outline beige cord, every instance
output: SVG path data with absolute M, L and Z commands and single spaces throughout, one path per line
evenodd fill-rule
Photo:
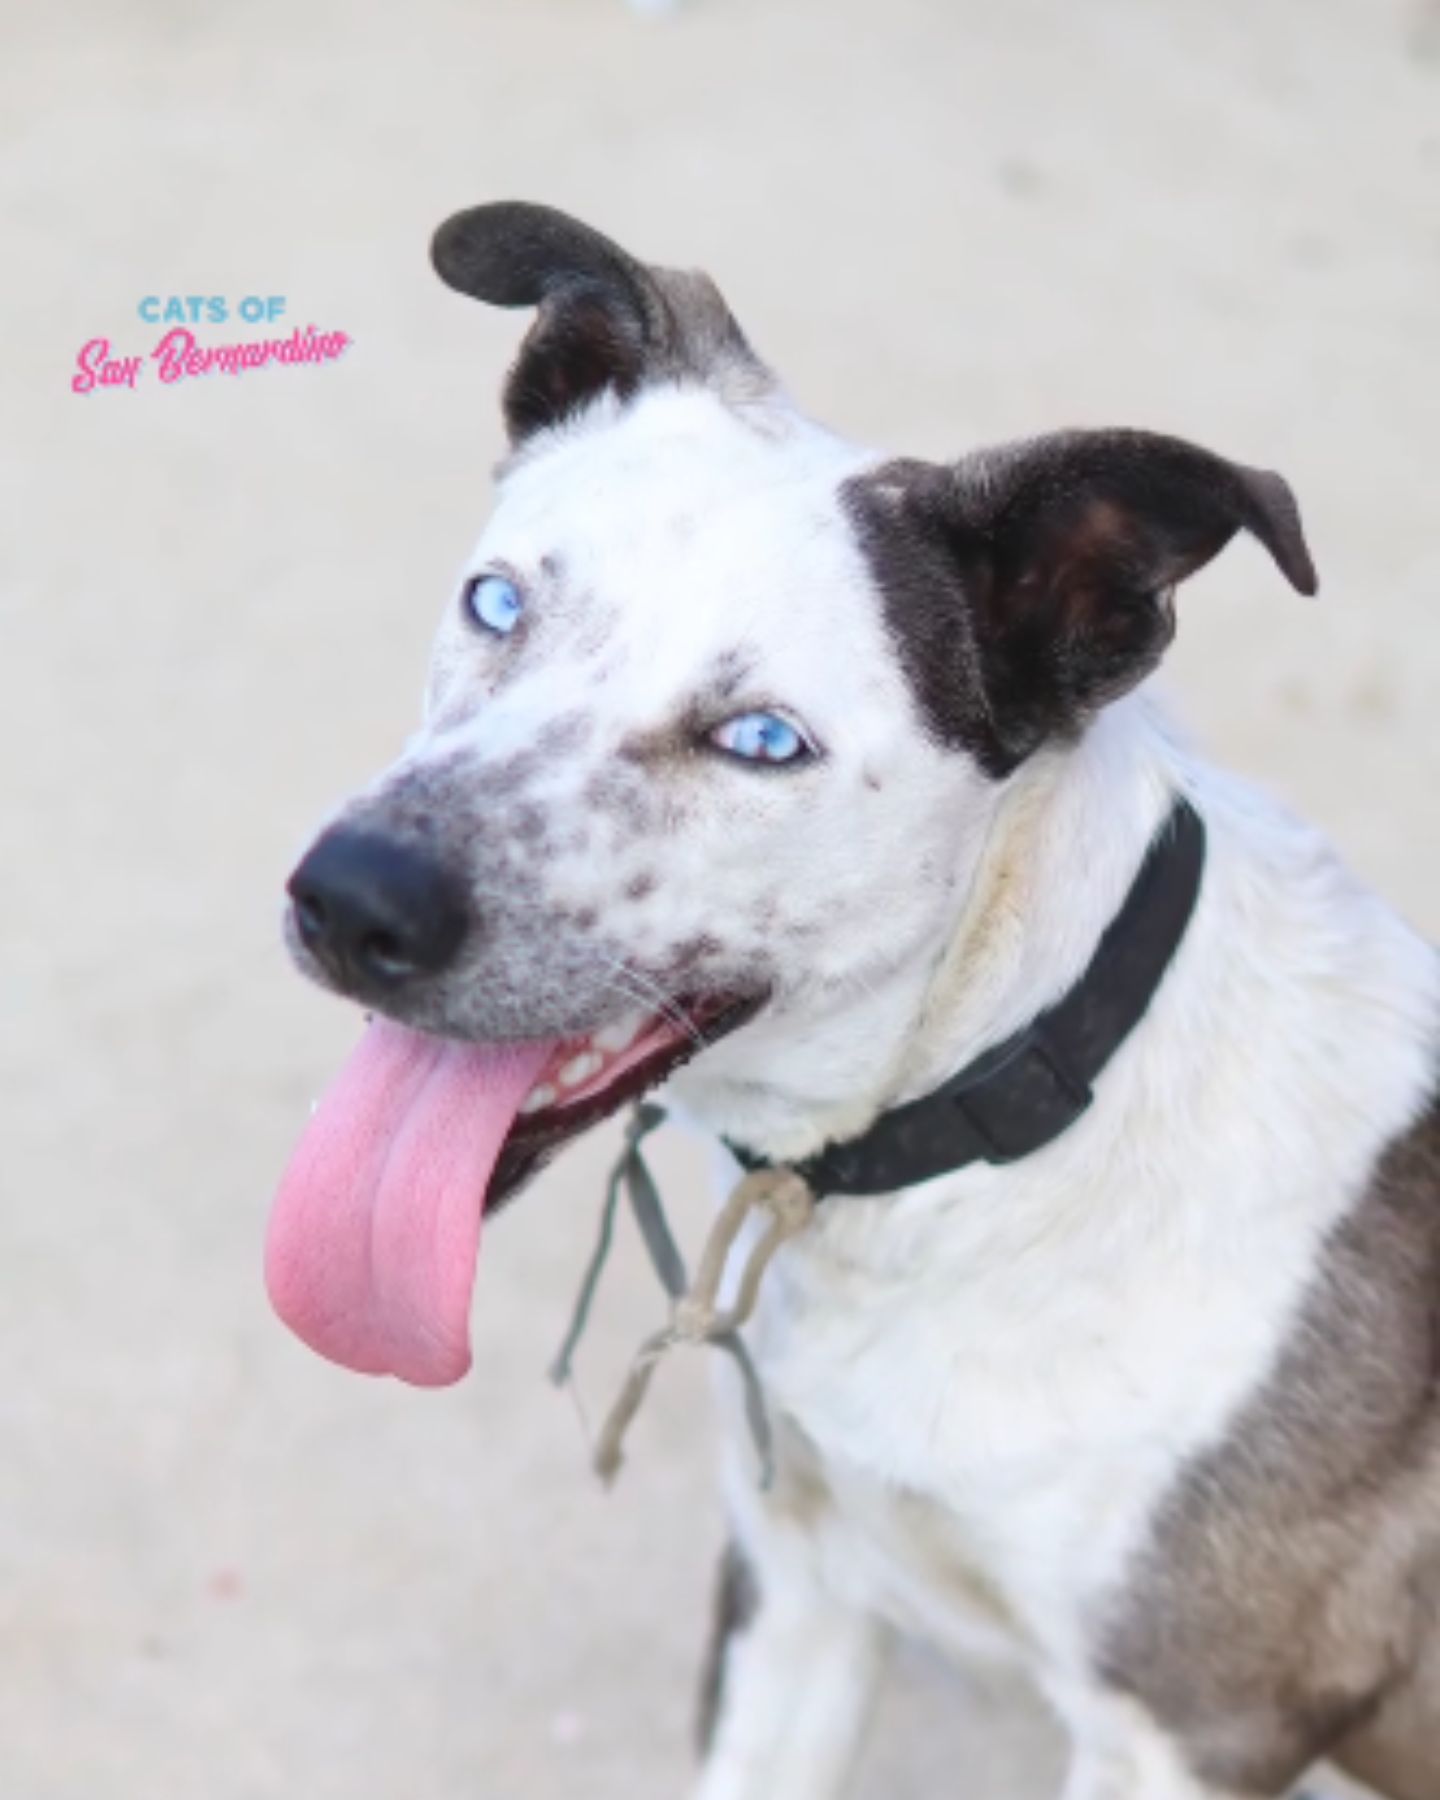
M 624 1436 L 643 1404 L 659 1361 L 675 1345 L 712 1343 L 744 1325 L 752 1316 L 766 1270 L 783 1245 L 804 1230 L 813 1216 L 815 1197 L 803 1178 L 792 1169 L 763 1169 L 747 1175 L 729 1196 L 706 1241 L 695 1279 L 686 1293 L 673 1303 L 670 1324 L 646 1339 L 638 1349 L 621 1392 L 604 1423 L 594 1452 L 594 1467 L 606 1485 L 612 1483 L 622 1463 Z M 731 1251 L 749 1214 L 758 1209 L 770 1214 L 767 1228 L 746 1262 L 733 1308 L 721 1312 L 718 1306 L 719 1290 Z

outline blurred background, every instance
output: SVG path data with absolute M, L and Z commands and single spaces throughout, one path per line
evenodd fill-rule
M 500 377 L 523 322 L 459 300 L 428 271 L 428 233 L 452 209 L 490 197 L 538 198 L 578 212 L 653 260 L 707 266 L 801 403 L 856 437 L 931 456 L 1067 423 L 1151 425 L 1286 472 L 1302 500 L 1325 587 L 1304 603 L 1244 547 L 1186 590 L 1168 684 L 1204 740 L 1327 826 L 1357 866 L 1433 931 L 1440 860 L 1440 530 L 1440 9 L 1411 0 L 696 0 L 658 12 L 608 0 L 408 0 L 407 5 L 2 0 L 0 30 L 4 409 L 0 421 L 0 876 L 0 1792 L 6 1800 L 494 1800 L 679 1795 L 687 1778 L 691 1700 L 719 1534 L 704 1370 L 695 1358 L 665 1368 L 618 1491 L 604 1496 L 588 1474 L 582 1413 L 543 1379 L 592 1235 L 609 1138 L 583 1144 L 489 1232 L 478 1285 L 474 1377 L 441 1395 L 365 1382 L 313 1358 L 268 1314 L 258 1264 L 269 1193 L 308 1107 L 354 1037 L 355 1017 L 291 975 L 277 942 L 281 882 L 319 812 L 393 753 L 414 720 L 429 633 L 486 508 Z M 1030 1699 L 903 1658 L 866 1765 L 866 1800 L 966 1794 L 967 1800 L 1054 1800 L 1060 1748 Z M 87 339 L 143 354 L 161 335 L 136 306 L 166 295 L 285 295 L 286 321 L 350 333 L 342 363 L 75 396 L 69 378 Z M 581 1397 L 595 1415 L 660 1295 L 627 1238 L 581 1361 Z M 682 1151 L 664 1151 L 676 1215 L 692 1231 L 706 1205 Z M 212 344 L 264 332 L 198 325 Z

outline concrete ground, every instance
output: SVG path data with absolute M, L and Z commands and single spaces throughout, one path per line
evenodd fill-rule
M 269 1193 L 309 1102 L 354 1034 L 354 1018 L 289 973 L 276 934 L 280 882 L 320 808 L 391 753 L 412 720 L 429 629 L 485 506 L 498 377 L 520 323 L 460 302 L 428 273 L 427 234 L 456 205 L 512 193 L 570 206 L 656 259 L 707 264 L 801 400 L 853 433 L 932 455 L 1061 423 L 1131 422 L 1176 430 L 1288 473 L 1304 502 L 1326 587 L 1302 603 L 1247 549 L 1188 589 L 1169 683 L 1214 749 L 1325 822 L 1361 869 L 1436 928 L 1440 551 L 1435 508 L 1440 381 L 1440 11 L 1408 0 L 1010 0 L 700 0 L 648 19 L 611 0 L 409 0 L 405 6 L 4 1 L 0 14 L 4 530 L 0 537 L 0 983 L 0 1793 L 4 1800 L 633 1800 L 683 1791 L 693 1668 L 719 1530 L 701 1369 L 667 1368 L 618 1493 L 596 1491 L 576 1409 L 542 1379 L 590 1238 L 608 1139 L 579 1147 L 489 1235 L 479 1281 L 474 1378 L 439 1396 L 368 1383 L 313 1359 L 268 1314 L 257 1265 Z M 1038 1800 L 1057 1791 L 1059 1744 L 1027 1698 L 908 1659 L 890 1688 L 862 1787 L 868 1799 Z M 68 382 L 82 342 L 148 351 L 143 295 L 286 295 L 288 318 L 352 334 L 343 363 L 75 397 Z M 658 1302 L 627 1242 L 584 1355 L 582 1389 L 593 1414 Z M 693 1173 L 667 1152 L 679 1215 L 701 1217 Z

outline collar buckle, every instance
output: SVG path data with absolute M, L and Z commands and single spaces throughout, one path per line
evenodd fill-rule
M 996 1165 L 1018 1161 L 1059 1137 L 1088 1109 L 1094 1096 L 1090 1085 L 1068 1068 L 1058 1049 L 1040 1025 L 1035 1023 L 981 1058 L 953 1082 L 946 1097 L 956 1106 L 982 1147 L 984 1160 Z

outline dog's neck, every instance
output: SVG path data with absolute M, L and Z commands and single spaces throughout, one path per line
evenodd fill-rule
M 932 954 L 905 963 L 860 996 L 784 1004 L 689 1067 L 671 1088 L 683 1114 L 709 1132 L 731 1138 L 772 1159 L 795 1159 L 860 1133 L 884 1110 L 930 1091 L 978 1054 L 1022 1027 L 1069 989 L 1085 970 L 1106 927 L 1119 909 L 1162 820 L 1187 781 L 1190 763 L 1151 700 L 1135 697 L 1108 710 L 1078 744 L 1037 756 L 1011 779 L 997 801 L 982 854 L 958 889 L 955 909 Z

